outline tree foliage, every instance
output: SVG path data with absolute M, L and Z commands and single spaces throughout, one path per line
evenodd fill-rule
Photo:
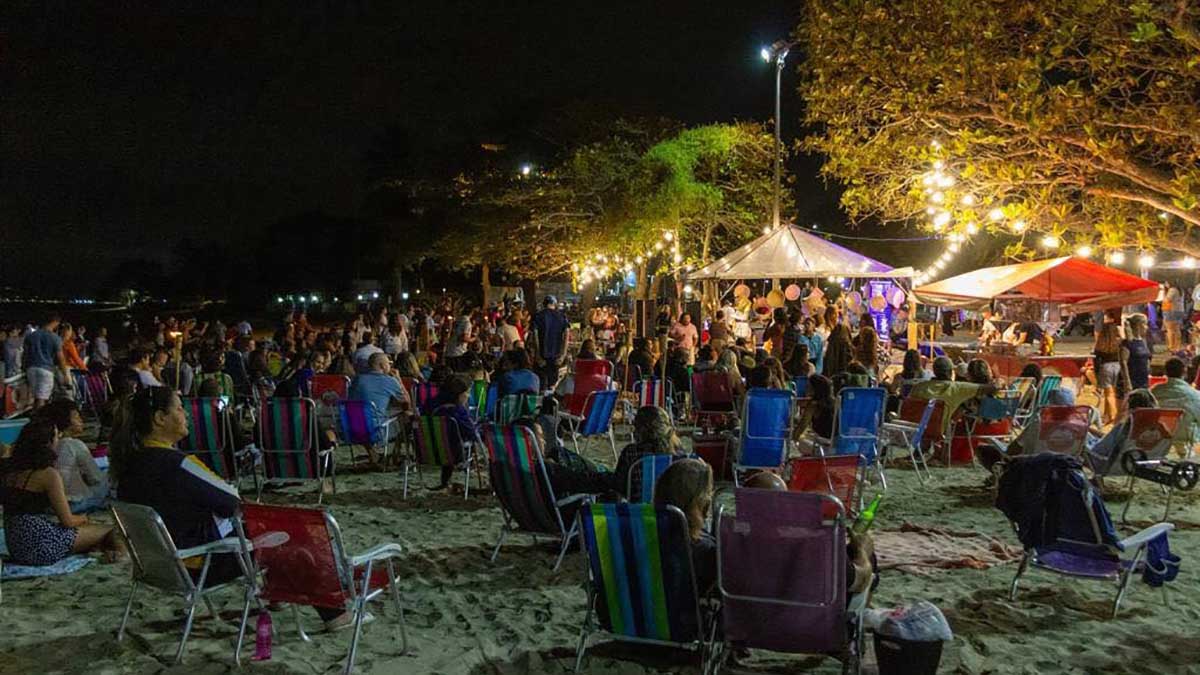
M 841 203 L 852 218 L 924 222 L 928 200 L 921 180 L 934 161 L 943 160 L 958 181 L 944 193 L 948 204 L 975 203 L 954 209 L 954 226 L 964 229 L 971 220 L 985 226 L 989 210 L 1000 207 L 1005 217 L 993 229 L 1024 220 L 1030 231 L 1068 235 L 1069 239 L 1106 248 L 1163 247 L 1200 255 L 1200 164 L 1200 121 L 1196 104 L 1200 91 L 1200 33 L 1196 30 L 1198 14 L 1185 0 L 1163 2 L 1116 0 L 807 0 L 805 17 L 796 34 L 807 53 L 802 70 L 807 122 L 817 130 L 804 145 L 825 155 L 824 173 L 846 185 Z

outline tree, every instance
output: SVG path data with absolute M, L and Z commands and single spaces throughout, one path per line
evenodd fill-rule
M 809 0 L 797 36 L 807 53 L 802 69 L 807 123 L 817 129 L 803 145 L 826 156 L 822 173 L 845 184 L 842 205 L 852 218 L 894 222 L 923 220 L 934 191 L 949 213 L 948 228 L 989 227 L 1019 233 L 1049 233 L 1106 249 L 1163 247 L 1200 256 L 1200 126 L 1196 106 L 1200 88 L 1200 34 L 1196 27 L 1198 13 L 1185 0 L 1120 2 L 1105 0 L 938 0 Z M 934 162 L 946 165 L 935 178 Z M 1018 243 L 1010 253 L 1029 251 Z

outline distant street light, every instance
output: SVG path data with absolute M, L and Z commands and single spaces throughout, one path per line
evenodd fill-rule
M 777 229 L 780 225 L 781 177 L 781 101 L 780 97 L 781 87 L 781 75 L 784 68 L 786 58 L 791 48 L 796 42 L 782 40 L 760 50 L 760 55 L 766 63 L 774 62 L 776 66 L 775 87 L 775 105 L 774 124 L 775 128 L 774 167 L 774 190 L 772 220 L 772 226 Z
M 533 168 L 531 164 L 527 163 L 521 165 L 520 169 L 520 173 L 522 177 L 528 177 L 531 173 Z

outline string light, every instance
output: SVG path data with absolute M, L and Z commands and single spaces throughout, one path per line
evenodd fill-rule
M 1111 263 L 1119 265 L 1125 263 L 1125 256 L 1124 251 L 1114 251 L 1109 255 L 1109 259 Z
M 1093 251 L 1091 246 L 1086 244 L 1079 246 L 1076 250 L 1076 255 L 1082 258 L 1088 258 L 1092 255 Z
M 1139 267 L 1143 268 L 1147 268 L 1152 267 L 1155 263 L 1155 257 L 1149 253 L 1145 253 L 1140 255 L 1138 259 L 1138 263 Z
M 670 242 L 674 239 L 674 235 L 673 232 L 669 231 L 665 231 L 663 234 L 663 238 L 668 242 Z
M 1045 248 L 1053 250 L 1058 248 L 1060 244 L 1060 241 L 1058 237 L 1053 235 L 1047 235 L 1042 238 L 1041 243 Z
M 941 229 L 950 223 L 951 219 L 951 214 L 946 211 L 941 211 L 934 217 L 933 222 L 935 229 Z
M 1024 231 L 1026 227 L 1025 221 L 1021 220 L 1016 220 L 1011 225 L 1013 232 L 1020 233 Z
M 944 202 L 945 197 L 944 193 L 940 191 L 935 191 L 930 196 L 931 201 L 937 204 L 940 204 Z
M 1002 209 L 998 207 L 991 209 L 988 213 L 988 218 L 994 222 L 998 222 L 1004 218 L 1004 214 Z
M 964 194 L 961 198 L 961 204 L 968 207 L 973 206 L 976 202 L 975 197 L 971 194 Z
M 1183 258 L 1181 262 L 1182 266 L 1186 269 L 1195 269 L 1197 265 L 1197 260 L 1190 256 L 1186 256 L 1188 257 Z

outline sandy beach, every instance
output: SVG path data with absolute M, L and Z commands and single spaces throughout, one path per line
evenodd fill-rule
M 407 552 L 400 563 L 411 651 L 402 655 L 394 614 L 388 603 L 375 603 L 376 622 L 365 627 L 356 666 L 360 673 L 558 673 L 570 671 L 584 603 L 584 558 L 570 553 L 559 573 L 550 572 L 554 554 L 549 544 L 533 545 L 528 537 L 511 537 L 494 565 L 487 560 L 502 521 L 496 501 L 489 495 L 465 499 L 419 491 L 402 501 L 395 473 L 346 473 L 339 476 L 339 492 L 328 501 L 353 552 L 386 540 L 401 543 Z M 1083 583 L 1036 571 L 1024 576 L 1017 602 L 1006 599 L 1015 562 L 984 569 L 884 569 L 872 605 L 885 608 L 923 599 L 942 608 L 956 635 L 944 650 L 941 673 L 1200 673 L 1192 645 L 1200 619 L 1200 595 L 1193 571 L 1200 557 L 1200 493 L 1181 493 L 1170 518 L 1178 528 L 1170 543 L 1183 559 L 1183 572 L 1169 590 L 1170 607 L 1164 606 L 1162 593 L 1135 580 L 1116 621 L 1106 616 L 1116 587 L 1102 582 Z M 182 666 L 171 665 L 181 624 L 178 601 L 144 592 L 136 599 L 127 639 L 118 645 L 114 636 L 129 587 L 129 565 L 96 563 L 68 576 L 5 582 L 0 610 L 0 673 L 116 674 L 121 673 L 223 673 L 237 670 L 231 659 L 240 602 L 233 592 L 225 595 L 220 621 L 199 617 Z M 979 468 L 934 468 L 934 483 L 923 487 L 902 463 L 889 471 L 889 487 L 877 526 L 882 538 L 911 536 L 899 530 L 932 526 L 992 537 L 1019 551 L 1015 535 L 983 486 Z M 323 634 L 310 610 L 301 613 L 313 642 L 304 644 L 296 637 L 291 610 L 273 614 L 279 630 L 271 661 L 244 665 L 246 671 L 265 673 L 330 673 L 339 668 L 349 643 L 349 633 Z M 697 671 L 686 654 L 600 643 L 589 651 L 585 672 L 616 674 Z M 841 672 L 835 659 L 754 652 L 737 671 L 754 673 Z M 1161 512 L 1163 497 L 1144 482 L 1130 517 L 1143 526 Z M 311 504 L 312 491 L 289 490 L 269 496 L 271 502 Z M 612 461 L 606 444 L 589 447 L 588 455 Z M 1117 518 L 1125 496 L 1118 492 L 1109 497 L 1110 509 Z

